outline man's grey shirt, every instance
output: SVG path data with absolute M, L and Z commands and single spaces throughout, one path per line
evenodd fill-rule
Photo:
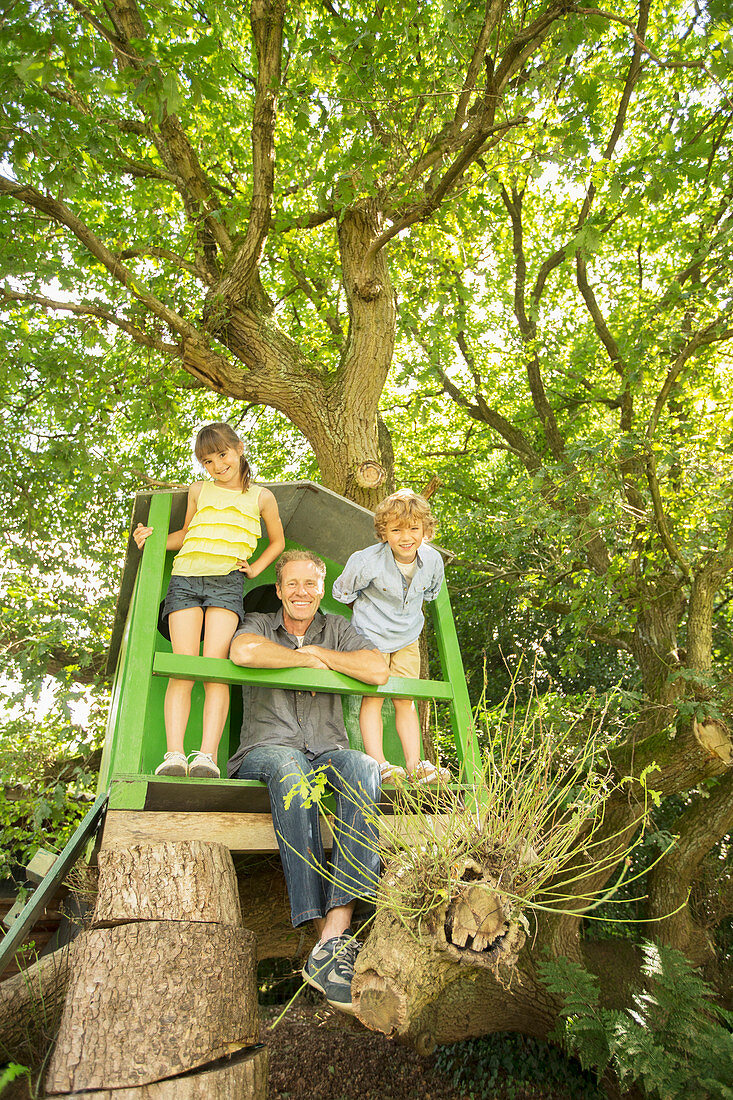
M 309 757 L 334 749 L 349 748 L 344 722 L 341 696 L 337 694 L 250 686 L 243 686 L 243 721 L 239 748 L 227 765 L 228 776 L 235 776 L 243 758 L 250 749 L 265 745 L 287 746 L 296 748 Z M 314 645 L 341 652 L 372 651 L 375 647 L 341 615 L 318 611 L 305 634 L 302 645 Z M 235 634 L 255 634 L 291 650 L 300 648 L 294 636 L 285 631 L 281 609 L 274 613 L 248 613 Z

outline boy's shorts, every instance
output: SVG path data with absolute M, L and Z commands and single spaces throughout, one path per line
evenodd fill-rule
M 232 611 L 238 616 L 240 626 L 244 618 L 243 601 L 243 593 L 245 574 L 237 569 L 226 575 L 198 577 L 175 575 L 171 577 L 160 617 L 165 621 L 172 612 L 194 607 L 217 607 Z
M 418 679 L 420 675 L 420 663 L 419 640 L 417 638 L 414 642 L 392 653 L 383 653 L 389 668 L 390 675 L 400 677 Z

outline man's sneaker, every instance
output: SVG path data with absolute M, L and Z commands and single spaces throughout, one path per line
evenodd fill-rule
M 188 765 L 186 757 L 182 752 L 165 752 L 163 761 L 155 770 L 155 775 L 164 776 L 168 776 L 185 777 L 188 773 Z
M 336 1009 L 349 1014 L 354 1014 L 351 989 L 355 961 L 361 945 L 351 934 L 348 928 L 343 935 L 328 940 L 324 943 L 318 943 L 312 950 L 301 973 L 306 982 L 324 994 L 329 1005 Z
M 206 753 L 199 750 L 189 754 L 188 773 L 188 777 L 199 778 L 212 778 L 216 779 L 220 778 L 220 771 L 214 759 L 212 754 Z

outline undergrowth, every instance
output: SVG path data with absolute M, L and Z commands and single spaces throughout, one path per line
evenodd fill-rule
M 502 1033 L 465 1041 L 438 1048 L 436 1055 L 436 1067 L 452 1084 L 474 1100 L 493 1100 L 497 1096 L 511 1100 L 520 1085 L 522 1096 L 534 1086 L 544 1096 L 548 1089 L 555 1089 L 570 1100 L 602 1100 L 605 1094 L 599 1089 L 594 1075 L 583 1069 L 579 1063 L 548 1043 L 540 1040 L 513 1034 Z
M 634 994 L 628 1009 L 616 1011 L 601 1007 L 599 980 L 576 963 L 560 956 L 539 964 L 542 979 L 562 1003 L 558 1033 L 568 1051 L 578 1057 L 584 1068 L 594 1069 L 600 1078 L 610 1067 L 625 1090 L 636 1084 L 650 1100 L 733 1100 L 733 1015 L 714 1003 L 712 989 L 701 979 L 681 953 L 671 948 L 648 943 L 643 945 L 644 962 L 642 969 L 645 985 Z

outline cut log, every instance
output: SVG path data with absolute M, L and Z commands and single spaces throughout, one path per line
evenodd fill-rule
M 268 1053 L 266 1048 L 261 1047 L 235 1060 L 198 1070 L 193 1073 L 132 1088 L 110 1089 L 68 1093 L 68 1100 L 267 1100 L 267 1089 Z
M 74 956 L 75 944 L 73 943 L 39 959 L 25 970 L 0 983 L 0 1057 L 4 1060 L 27 1065 L 33 1064 L 39 1050 L 45 1047 L 49 1037 L 56 1034 L 63 1009 L 65 993 Z
M 99 887 L 93 922 L 95 927 L 142 920 L 198 921 L 240 926 L 242 922 L 236 876 L 229 851 L 224 845 L 193 841 L 182 843 L 159 843 L 99 851 Z
M 258 1026 L 254 935 L 247 930 L 195 922 L 160 922 L 150 921 L 88 931 L 77 940 L 74 975 L 71 980 L 64 1013 L 46 1084 L 48 1094 L 146 1084 L 189 1070 L 257 1042 Z

